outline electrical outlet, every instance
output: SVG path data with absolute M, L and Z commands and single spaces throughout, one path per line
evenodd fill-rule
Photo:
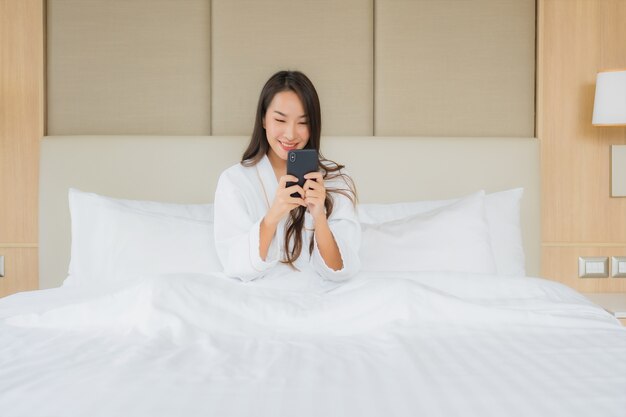
M 621 256 L 615 257 L 616 256 L 612 257 L 612 277 L 626 277 L 626 256 Z
M 608 257 L 578 257 L 579 263 L 578 262 L 579 269 L 579 277 L 584 278 L 605 278 L 609 276 L 608 269 L 609 264 L 608 261 Z
M 4 256 L 0 256 L 0 278 L 4 277 Z

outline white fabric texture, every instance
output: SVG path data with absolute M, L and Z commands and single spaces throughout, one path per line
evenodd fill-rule
M 180 272 L 205 273 L 220 271 L 221 267 L 213 243 L 213 206 L 209 204 L 189 205 L 146 201 L 117 199 L 71 189 L 69 193 L 72 233 L 71 258 L 68 277 L 63 285 L 80 285 L 136 278 L 145 275 Z
M 247 282 L 264 276 L 271 270 L 277 269 L 285 273 L 291 273 L 291 268 L 279 262 L 285 258 L 283 241 L 284 237 L 286 217 L 279 224 L 265 260 L 261 259 L 259 252 L 259 244 L 260 223 L 274 200 L 278 184 L 275 174 L 266 155 L 256 165 L 249 167 L 237 164 L 224 171 L 219 178 L 214 199 L 215 219 L 215 245 L 226 275 L 237 278 Z M 314 224 L 311 215 L 306 211 L 302 236 L 303 248 L 299 258 L 295 261 L 295 266 L 299 271 L 317 274 L 324 279 L 337 282 L 345 280 L 356 273 L 360 267 L 358 252 L 361 236 L 361 231 L 352 201 L 343 195 L 334 193 L 334 208 L 328 220 L 329 225 L 340 251 L 344 267 L 337 271 L 328 268 L 320 254 L 315 241 L 312 255 L 309 257 L 309 242 L 313 235 Z M 338 178 L 325 182 L 326 188 L 348 188 L 342 179 Z
M 521 210 L 520 206 L 524 188 L 517 188 L 498 192 L 485 194 L 485 208 L 486 220 L 489 227 L 490 237 L 497 273 L 503 276 L 525 276 L 525 259 L 520 218 Z M 450 199 L 448 200 L 427 200 L 408 202 L 384 204 L 359 204 L 358 209 L 359 222 L 366 224 L 378 224 L 404 218 L 423 213 L 455 203 L 460 199 Z
M 73 189 L 69 193 L 72 218 L 72 253 L 69 275 L 64 284 L 75 285 L 110 280 L 130 279 L 144 274 L 181 272 L 204 273 L 222 270 L 213 239 L 205 239 L 213 235 L 213 204 L 176 204 L 148 201 L 116 199 Z M 489 194 L 485 198 L 485 210 L 497 272 L 501 275 L 525 275 L 524 256 L 519 222 L 520 202 L 523 190 L 515 189 L 502 192 Z M 459 199 L 389 204 L 363 204 L 359 206 L 359 216 L 366 229 L 372 224 L 405 218 L 456 203 Z M 233 276 L 240 275 L 247 279 L 262 275 L 266 270 L 275 267 L 281 254 L 278 239 L 273 240 L 267 262 L 263 262 L 255 251 L 250 252 L 250 263 L 255 272 L 251 275 L 249 266 L 242 271 L 236 270 L 242 265 L 238 256 L 242 250 L 251 250 L 258 243 L 258 225 L 260 217 L 250 231 L 248 242 L 238 241 L 246 247 L 227 251 L 236 268 L 228 272 Z M 351 205 L 345 204 L 348 199 L 340 198 L 332 218 L 335 234 L 349 238 L 341 243 L 342 256 L 352 257 L 357 248 L 358 233 L 353 228 Z M 311 261 L 322 275 L 332 280 L 341 280 L 353 273 L 356 267 L 336 272 L 326 267 L 316 246 Z M 260 174 L 271 198 L 275 192 L 275 181 L 272 172 L 267 170 L 269 163 L 262 160 Z M 492 272 L 487 269 L 473 268 L 474 272 Z M 310 269 L 302 260 L 298 268 Z M 307 213 L 307 227 L 311 228 L 312 222 Z M 257 195 L 257 202 L 266 200 L 264 196 Z M 263 191 L 250 188 L 249 193 Z M 283 222 L 277 234 L 283 233 Z M 473 253 L 475 248 L 470 248 L 466 253 Z M 455 270 L 465 270 L 457 264 Z M 349 222 L 338 221 L 345 217 Z M 282 267 L 285 273 L 291 272 Z
M 498 274 L 509 276 L 526 276 L 525 258 L 522 234 L 522 228 L 520 223 L 521 215 L 521 202 L 523 195 L 523 188 L 518 188 L 495 193 L 487 194 L 485 200 L 486 217 L 490 232 L 492 248 Z
M 622 417 L 626 406 L 626 330 L 608 313 L 559 283 L 538 279 L 450 273 L 381 273 L 363 273 L 330 292 L 291 291 L 262 288 L 259 280 L 243 285 L 239 281 L 212 275 L 162 275 L 143 280 L 111 283 L 106 287 L 67 287 L 17 294 L 0 300 L 0 407 L 3 417 L 92 417 L 231 416 L 365 416 L 445 416 Z
M 485 219 L 484 192 L 481 191 L 456 202 L 427 212 L 383 223 L 362 225 L 363 236 L 360 254 L 362 261 L 362 269 L 366 271 L 450 271 L 480 273 L 495 273 L 495 265 L 492 252 L 488 225 Z

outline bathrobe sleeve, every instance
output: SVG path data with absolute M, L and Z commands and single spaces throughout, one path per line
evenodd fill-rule
M 260 224 L 264 215 L 254 214 L 255 210 L 255 194 L 246 178 L 233 170 L 224 171 L 218 181 L 214 202 L 214 212 L 215 242 L 218 256 L 227 276 L 238 278 L 245 282 L 261 277 L 278 262 L 279 253 L 275 237 L 272 241 L 265 260 L 261 259 L 259 252 L 260 240 Z
M 361 236 L 361 229 L 353 203 L 349 198 L 337 193 L 333 193 L 334 207 L 328 220 L 329 225 L 341 254 L 343 265 L 342 269 L 336 271 L 328 267 L 319 252 L 316 238 L 314 241 L 314 247 L 311 259 L 314 268 L 324 279 L 334 281 L 345 281 L 355 274 L 360 270 L 360 260 L 358 254 L 360 246 Z

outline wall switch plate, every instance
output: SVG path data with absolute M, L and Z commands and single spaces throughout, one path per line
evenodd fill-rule
M 0 256 L 0 278 L 3 277 L 4 277 L 4 256 Z
M 611 197 L 626 197 L 626 145 L 611 145 Z
M 612 277 L 626 277 L 626 256 L 619 256 L 615 257 L 616 256 L 612 257 Z
M 579 257 L 579 263 L 578 261 L 579 271 L 579 277 L 584 278 L 605 278 L 609 276 L 608 269 L 609 264 L 608 261 L 608 257 Z

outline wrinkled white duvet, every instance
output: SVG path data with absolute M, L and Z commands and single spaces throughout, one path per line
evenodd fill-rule
M 361 273 L 357 278 L 333 290 L 283 290 L 242 283 L 219 276 L 179 275 L 158 276 L 100 287 L 68 287 L 17 294 L 0 300 L 0 415 L 4 417 L 141 416 L 516 416 L 626 416 L 626 330 L 610 315 L 574 291 L 558 283 L 534 278 L 512 278 L 444 273 Z

